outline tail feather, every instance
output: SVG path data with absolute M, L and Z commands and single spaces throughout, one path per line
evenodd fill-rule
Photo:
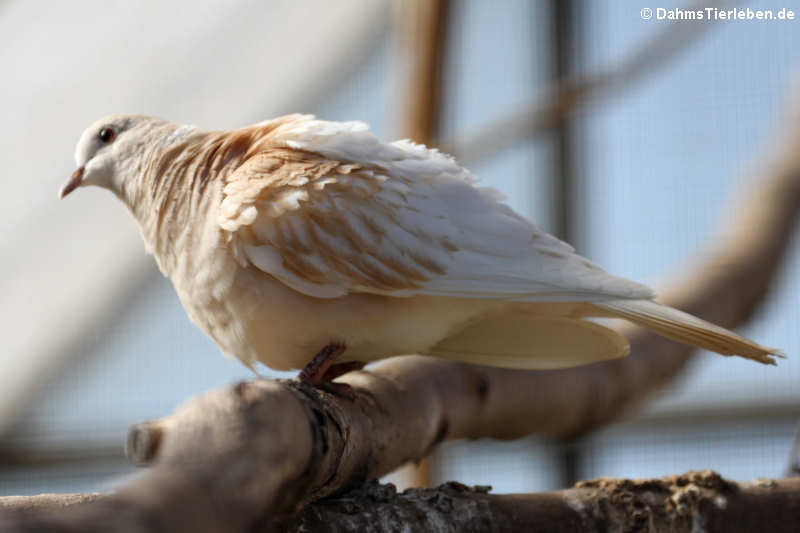
M 675 340 L 724 355 L 736 355 L 767 364 L 775 364 L 775 357 L 784 357 L 781 352 L 773 348 L 765 347 L 723 328 L 681 311 L 649 300 L 615 300 L 599 303 L 592 303 L 594 307 L 610 312 L 612 316 L 626 319 L 666 337 Z

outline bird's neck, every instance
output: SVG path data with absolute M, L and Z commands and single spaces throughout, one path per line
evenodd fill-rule
M 138 181 L 125 188 L 119 194 L 138 220 L 146 249 L 154 255 L 161 271 L 175 281 L 179 278 L 187 279 L 193 277 L 207 254 L 217 245 L 222 237 L 216 219 L 216 209 L 226 178 L 241 162 L 240 158 L 220 153 L 220 135 L 216 133 L 193 132 L 182 139 L 153 148 L 144 158 L 142 168 L 136 173 Z

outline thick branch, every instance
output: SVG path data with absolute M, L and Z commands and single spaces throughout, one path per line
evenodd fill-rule
M 739 484 L 726 481 L 714 472 L 704 471 L 658 479 L 632 481 L 628 480 L 602 479 L 580 483 L 573 489 L 541 494 L 491 495 L 482 487 L 471 488 L 451 482 L 434 489 L 411 489 L 397 495 L 393 486 L 374 482 L 344 495 L 311 504 L 296 516 L 279 524 L 278 531 L 312 531 L 322 533 L 349 532 L 384 533 L 405 531 L 424 532 L 542 532 L 619 531 L 687 533 L 697 531 L 730 533 L 764 531 L 773 533 L 794 532 L 800 522 L 800 478 Z
M 373 480 L 351 491 L 310 504 L 296 515 L 256 527 L 252 531 L 277 532 L 313 531 L 319 533 L 391 533 L 404 531 L 427 532 L 541 532 L 621 531 L 686 533 L 697 531 L 733 533 L 759 531 L 775 533 L 794 532 L 800 520 L 800 478 L 765 480 L 738 484 L 725 480 L 711 470 L 658 479 L 640 480 L 599 479 L 580 483 L 571 489 L 547 493 L 504 495 L 488 494 L 489 487 L 469 487 L 456 483 L 448 483 L 435 489 L 410 489 L 398 495 L 393 485 L 382 485 Z M 14 528 L 23 522 L 45 530 L 52 525 L 42 513 L 31 513 L 30 508 L 43 508 L 40 497 L 20 498 L 33 500 L 27 511 L 7 515 L 3 525 Z M 105 523 L 102 530 L 137 531 L 119 522 L 131 517 L 122 515 Z M 57 509 L 78 501 L 48 501 Z

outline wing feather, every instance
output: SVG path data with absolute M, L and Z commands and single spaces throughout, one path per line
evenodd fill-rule
M 535 227 L 502 202 L 502 196 L 495 190 L 475 186 L 476 178 L 446 155 L 406 141 L 382 143 L 360 123 L 334 123 L 298 116 L 269 131 L 275 138 L 268 149 L 252 156 L 227 179 L 219 211 L 219 225 L 230 233 L 237 255 L 301 293 L 320 298 L 332 298 L 359 292 L 403 296 L 418 294 L 524 301 L 600 301 L 623 298 L 653 298 L 649 288 L 611 275 L 575 253 L 571 247 Z

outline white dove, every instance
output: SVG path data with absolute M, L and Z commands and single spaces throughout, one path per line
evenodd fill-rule
M 449 156 L 409 141 L 381 142 L 362 122 L 328 122 L 306 115 L 290 115 L 229 132 L 209 132 L 147 116 L 115 114 L 93 124 L 82 135 L 75 151 L 78 169 L 60 191 L 61 198 L 84 184 L 108 188 L 131 209 L 139 224 L 145 245 L 174 286 L 190 318 L 228 355 L 234 355 L 252 370 L 255 360 L 275 369 L 303 369 L 299 377 L 317 386 L 370 361 L 402 354 L 424 354 L 473 363 L 524 369 L 564 368 L 624 356 L 629 350 L 627 339 L 585 317 L 621 317 L 678 341 L 727 355 L 737 355 L 770 364 L 779 353 L 691 315 L 656 303 L 650 288 L 609 274 L 507 207 L 496 190 L 476 186 L 476 178 Z

